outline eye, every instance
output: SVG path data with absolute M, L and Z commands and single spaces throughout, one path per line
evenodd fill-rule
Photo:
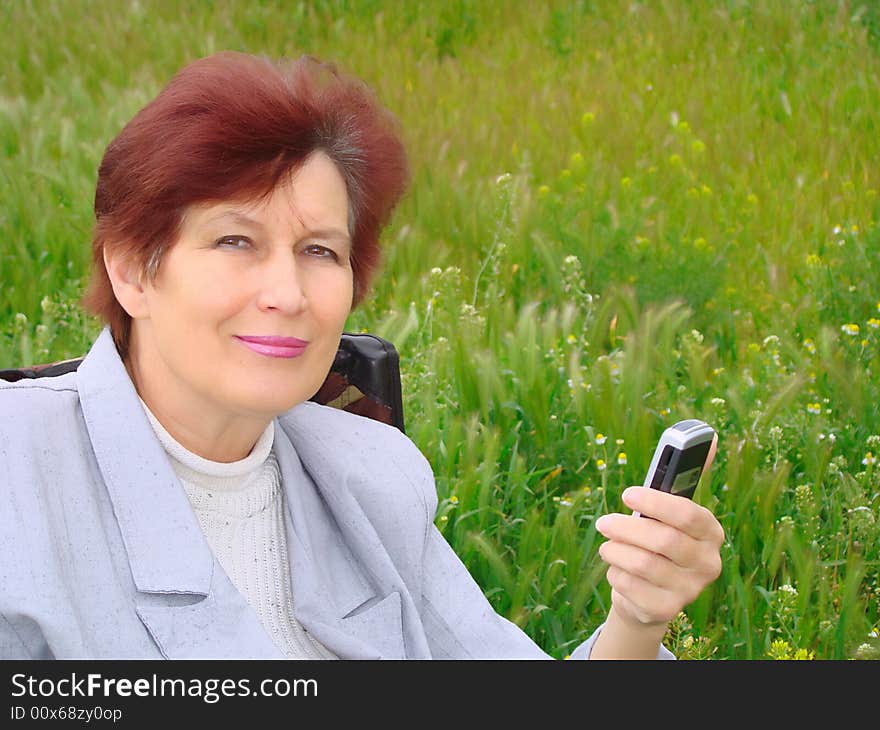
M 242 250 L 252 245 L 249 238 L 241 236 L 225 236 L 215 240 L 215 246 L 222 248 L 240 249 Z
M 336 260 L 339 258 L 336 252 L 332 249 L 322 245 L 314 243 L 307 245 L 304 249 L 305 252 L 312 256 L 329 259 Z

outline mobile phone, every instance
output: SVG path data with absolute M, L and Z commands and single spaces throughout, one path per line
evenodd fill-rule
M 696 419 L 687 419 L 678 422 L 667 428 L 660 437 L 656 448 L 643 486 L 648 487 L 688 498 L 692 498 L 701 476 L 709 467 L 714 458 L 717 446 L 717 434 L 713 428 L 703 421 Z M 633 512 L 637 516 L 641 513 Z

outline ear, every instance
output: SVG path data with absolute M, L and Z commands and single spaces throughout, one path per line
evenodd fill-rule
M 143 276 L 140 270 L 126 253 L 120 251 L 119 247 L 108 246 L 105 244 L 103 248 L 103 257 L 105 266 L 115 297 L 124 310 L 134 319 L 146 318 L 149 312 L 144 289 Z

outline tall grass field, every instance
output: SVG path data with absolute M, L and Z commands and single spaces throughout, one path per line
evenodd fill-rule
M 498 611 L 518 624 L 548 653 L 562 659 L 602 621 L 610 604 L 594 521 L 606 511 L 625 511 L 620 492 L 643 481 L 658 436 L 672 422 L 695 416 L 719 431 L 719 453 L 694 498 L 715 513 L 725 529 L 722 575 L 672 623 L 665 643 L 681 659 L 875 659 L 880 657 L 880 132 L 880 10 L 873 2 L 745 0 L 541 1 L 217 0 L 199 3 L 152 0 L 2 0 L 0 26 L 5 29 L 0 78 L 0 369 L 83 355 L 101 327 L 77 307 L 88 273 L 95 171 L 107 144 L 183 63 L 224 48 L 274 56 L 318 55 L 365 79 L 402 122 L 414 179 L 384 236 L 384 261 L 371 296 L 349 316 L 347 331 L 369 331 L 390 339 L 400 352 L 407 432 L 433 465 L 440 502 L 436 522 Z

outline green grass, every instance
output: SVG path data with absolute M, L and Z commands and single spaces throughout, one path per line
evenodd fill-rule
M 602 512 L 621 509 L 621 489 L 641 482 L 656 439 L 667 424 L 684 417 L 700 417 L 718 427 L 721 441 L 714 468 L 695 496 L 717 514 L 726 531 L 723 575 L 673 624 L 668 643 L 682 658 L 877 657 L 880 622 L 880 471 L 871 459 L 880 453 L 880 271 L 878 215 L 880 140 L 880 17 L 870 4 L 855 2 L 515 2 L 132 2 L 4 2 L 0 22 L 9 32 L 0 68 L 0 367 L 72 357 L 85 351 L 99 326 L 75 307 L 87 273 L 94 175 L 105 145 L 182 63 L 216 50 L 323 56 L 368 80 L 404 124 L 415 180 L 387 232 L 385 266 L 372 295 L 351 317 L 347 328 L 385 335 L 401 350 L 407 430 L 434 467 L 441 504 L 436 521 L 494 604 L 554 656 L 564 656 L 602 620 L 609 601 L 593 523 Z

